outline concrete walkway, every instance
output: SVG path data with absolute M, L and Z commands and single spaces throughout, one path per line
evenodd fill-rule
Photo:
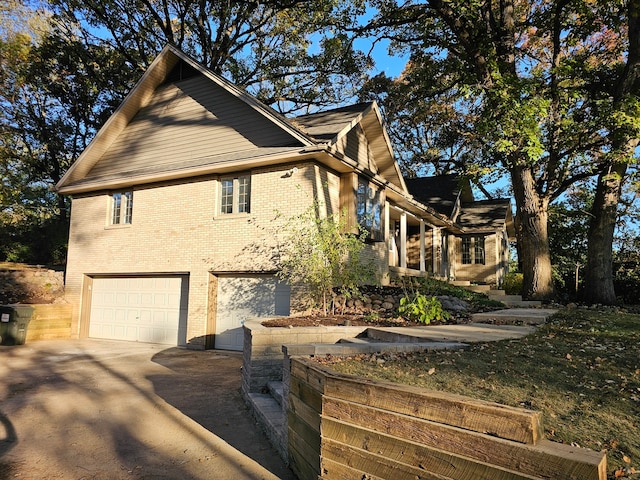
M 557 312 L 557 309 L 534 308 L 509 308 L 511 309 L 500 310 L 491 312 L 477 313 L 472 315 L 472 321 L 476 323 L 488 323 L 500 325 L 508 324 L 517 325 L 539 325 L 545 323 L 548 318 Z
M 410 337 L 419 342 L 423 341 L 442 342 L 479 343 L 523 337 L 531 333 L 535 330 L 535 326 L 498 325 L 482 324 L 462 324 L 458 325 L 444 325 L 417 327 L 387 327 L 379 328 L 377 327 L 373 330 L 387 332 L 400 336 Z

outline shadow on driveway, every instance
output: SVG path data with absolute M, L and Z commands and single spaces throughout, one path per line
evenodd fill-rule
M 241 359 L 239 355 L 211 351 L 199 352 L 148 344 L 97 340 L 56 340 L 11 347 L 0 347 L 0 479 L 212 479 L 294 479 L 248 414 L 239 394 Z

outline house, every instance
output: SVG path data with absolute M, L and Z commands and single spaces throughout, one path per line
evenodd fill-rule
M 277 278 L 277 245 L 281 240 L 283 221 L 303 212 L 317 199 L 324 215 L 346 210 L 353 224 L 358 220 L 368 228 L 367 252 L 382 283 L 397 275 L 433 275 L 499 284 L 505 269 L 506 243 L 511 233 L 511 210 L 508 200 L 498 204 L 475 202 L 451 178 L 446 200 L 428 196 L 439 180 L 421 179 L 406 181 L 399 170 L 376 103 L 365 103 L 288 120 L 218 75 L 214 74 L 171 45 L 166 47 L 57 185 L 58 192 L 73 196 L 66 278 L 66 298 L 74 305 L 73 330 L 75 336 L 130 340 L 203 348 L 242 350 L 242 323 L 248 316 L 287 315 L 297 309 L 299 292 Z

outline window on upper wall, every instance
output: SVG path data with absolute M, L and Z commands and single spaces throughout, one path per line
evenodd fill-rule
M 360 226 L 366 229 L 370 234 L 369 238 L 375 241 L 379 241 L 383 240 L 382 210 L 381 199 L 381 191 L 364 179 L 360 179 L 358 183 L 356 206 L 356 210 L 357 220 Z
M 133 191 L 114 192 L 111 196 L 111 206 L 110 225 L 119 225 L 130 224 L 132 223 L 133 203 Z
M 485 264 L 485 236 L 466 236 L 462 238 L 462 264 Z
M 220 213 L 225 214 L 250 213 L 250 176 L 246 175 L 244 176 L 222 178 L 221 181 Z

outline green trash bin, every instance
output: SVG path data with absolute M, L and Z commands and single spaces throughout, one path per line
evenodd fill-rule
M 25 345 L 28 326 L 33 314 L 33 307 L 26 305 L 9 305 L 5 306 L 0 306 L 0 344 L 5 345 Z

